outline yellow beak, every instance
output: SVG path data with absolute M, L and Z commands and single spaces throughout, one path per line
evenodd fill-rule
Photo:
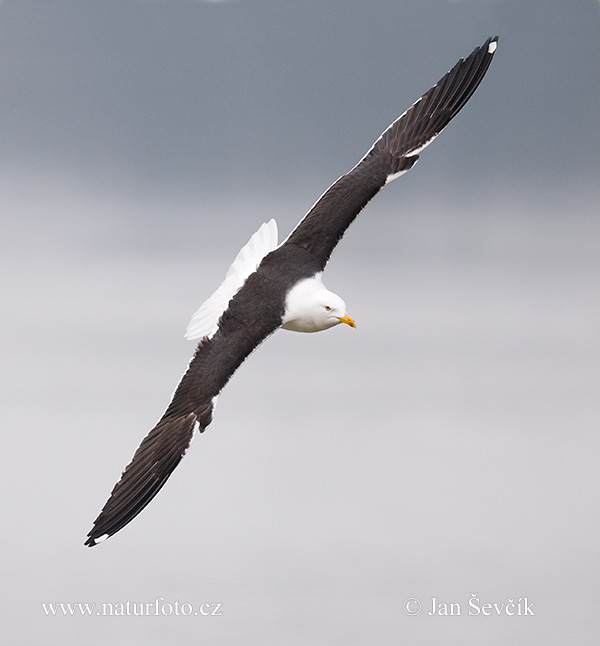
M 342 317 L 338 317 L 341 323 L 344 323 L 348 325 L 353 328 L 356 328 L 356 324 L 353 318 L 351 318 L 348 314 L 344 314 L 344 316 Z

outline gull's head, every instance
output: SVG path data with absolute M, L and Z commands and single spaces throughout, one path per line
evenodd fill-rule
M 352 327 L 357 327 L 354 321 L 346 312 L 346 306 L 342 298 L 327 289 L 323 284 L 319 275 L 314 277 L 302 280 L 291 289 L 286 298 L 286 306 L 282 325 L 284 329 L 301 332 L 315 332 L 328 329 L 343 322 Z

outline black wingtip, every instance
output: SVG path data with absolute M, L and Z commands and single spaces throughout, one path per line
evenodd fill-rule
M 468 57 L 460 60 L 431 88 L 390 126 L 375 143 L 368 155 L 387 155 L 385 162 L 392 165 L 387 169 L 387 183 L 399 175 L 395 167 L 401 158 L 416 156 L 435 139 L 452 119 L 458 114 L 476 90 L 488 70 L 497 47 L 498 36 L 491 36 L 480 46 L 475 48 Z
M 195 429 L 196 417 L 195 413 L 190 413 L 162 419 L 157 425 L 144 439 L 136 451 L 132 460 L 122 474 L 121 478 L 114 487 L 108 500 L 93 525 L 84 544 L 90 547 L 104 541 L 124 527 L 140 513 L 158 493 L 184 455 L 192 440 Z M 207 410 L 212 410 L 212 404 L 207 404 Z

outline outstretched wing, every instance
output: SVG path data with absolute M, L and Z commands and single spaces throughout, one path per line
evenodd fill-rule
M 372 197 L 388 183 L 409 170 L 417 161 L 420 153 L 443 129 L 465 104 L 475 91 L 489 67 L 497 45 L 498 37 L 493 37 L 477 48 L 465 59 L 461 59 L 444 77 L 386 129 L 368 152 L 354 168 L 335 182 L 321 197 L 286 240 L 284 244 L 300 246 L 310 251 L 323 269 L 335 247 L 349 226 Z
M 220 320 L 217 332 L 209 340 L 206 336 L 201 340 L 185 374 L 182 378 L 164 415 L 142 442 L 117 483 L 88 535 L 86 545 L 93 546 L 111 536 L 125 526 L 143 510 L 160 490 L 189 448 L 196 430 L 203 432 L 212 419 L 217 396 L 238 367 L 257 346 L 279 327 L 282 313 L 277 307 L 269 309 L 269 303 L 282 303 L 281 294 L 272 299 L 268 293 L 257 299 L 256 294 L 261 288 L 261 278 L 255 271 L 232 300 Z

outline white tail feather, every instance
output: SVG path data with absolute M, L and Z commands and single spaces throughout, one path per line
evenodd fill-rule
M 184 335 L 187 340 L 199 339 L 205 336 L 211 337 L 218 328 L 218 322 L 222 314 L 226 310 L 231 299 L 243 285 L 249 275 L 253 273 L 266 255 L 277 247 L 278 234 L 276 221 L 272 219 L 268 222 L 263 224 L 240 251 L 227 272 L 225 279 L 219 287 L 200 307 L 193 315 Z

